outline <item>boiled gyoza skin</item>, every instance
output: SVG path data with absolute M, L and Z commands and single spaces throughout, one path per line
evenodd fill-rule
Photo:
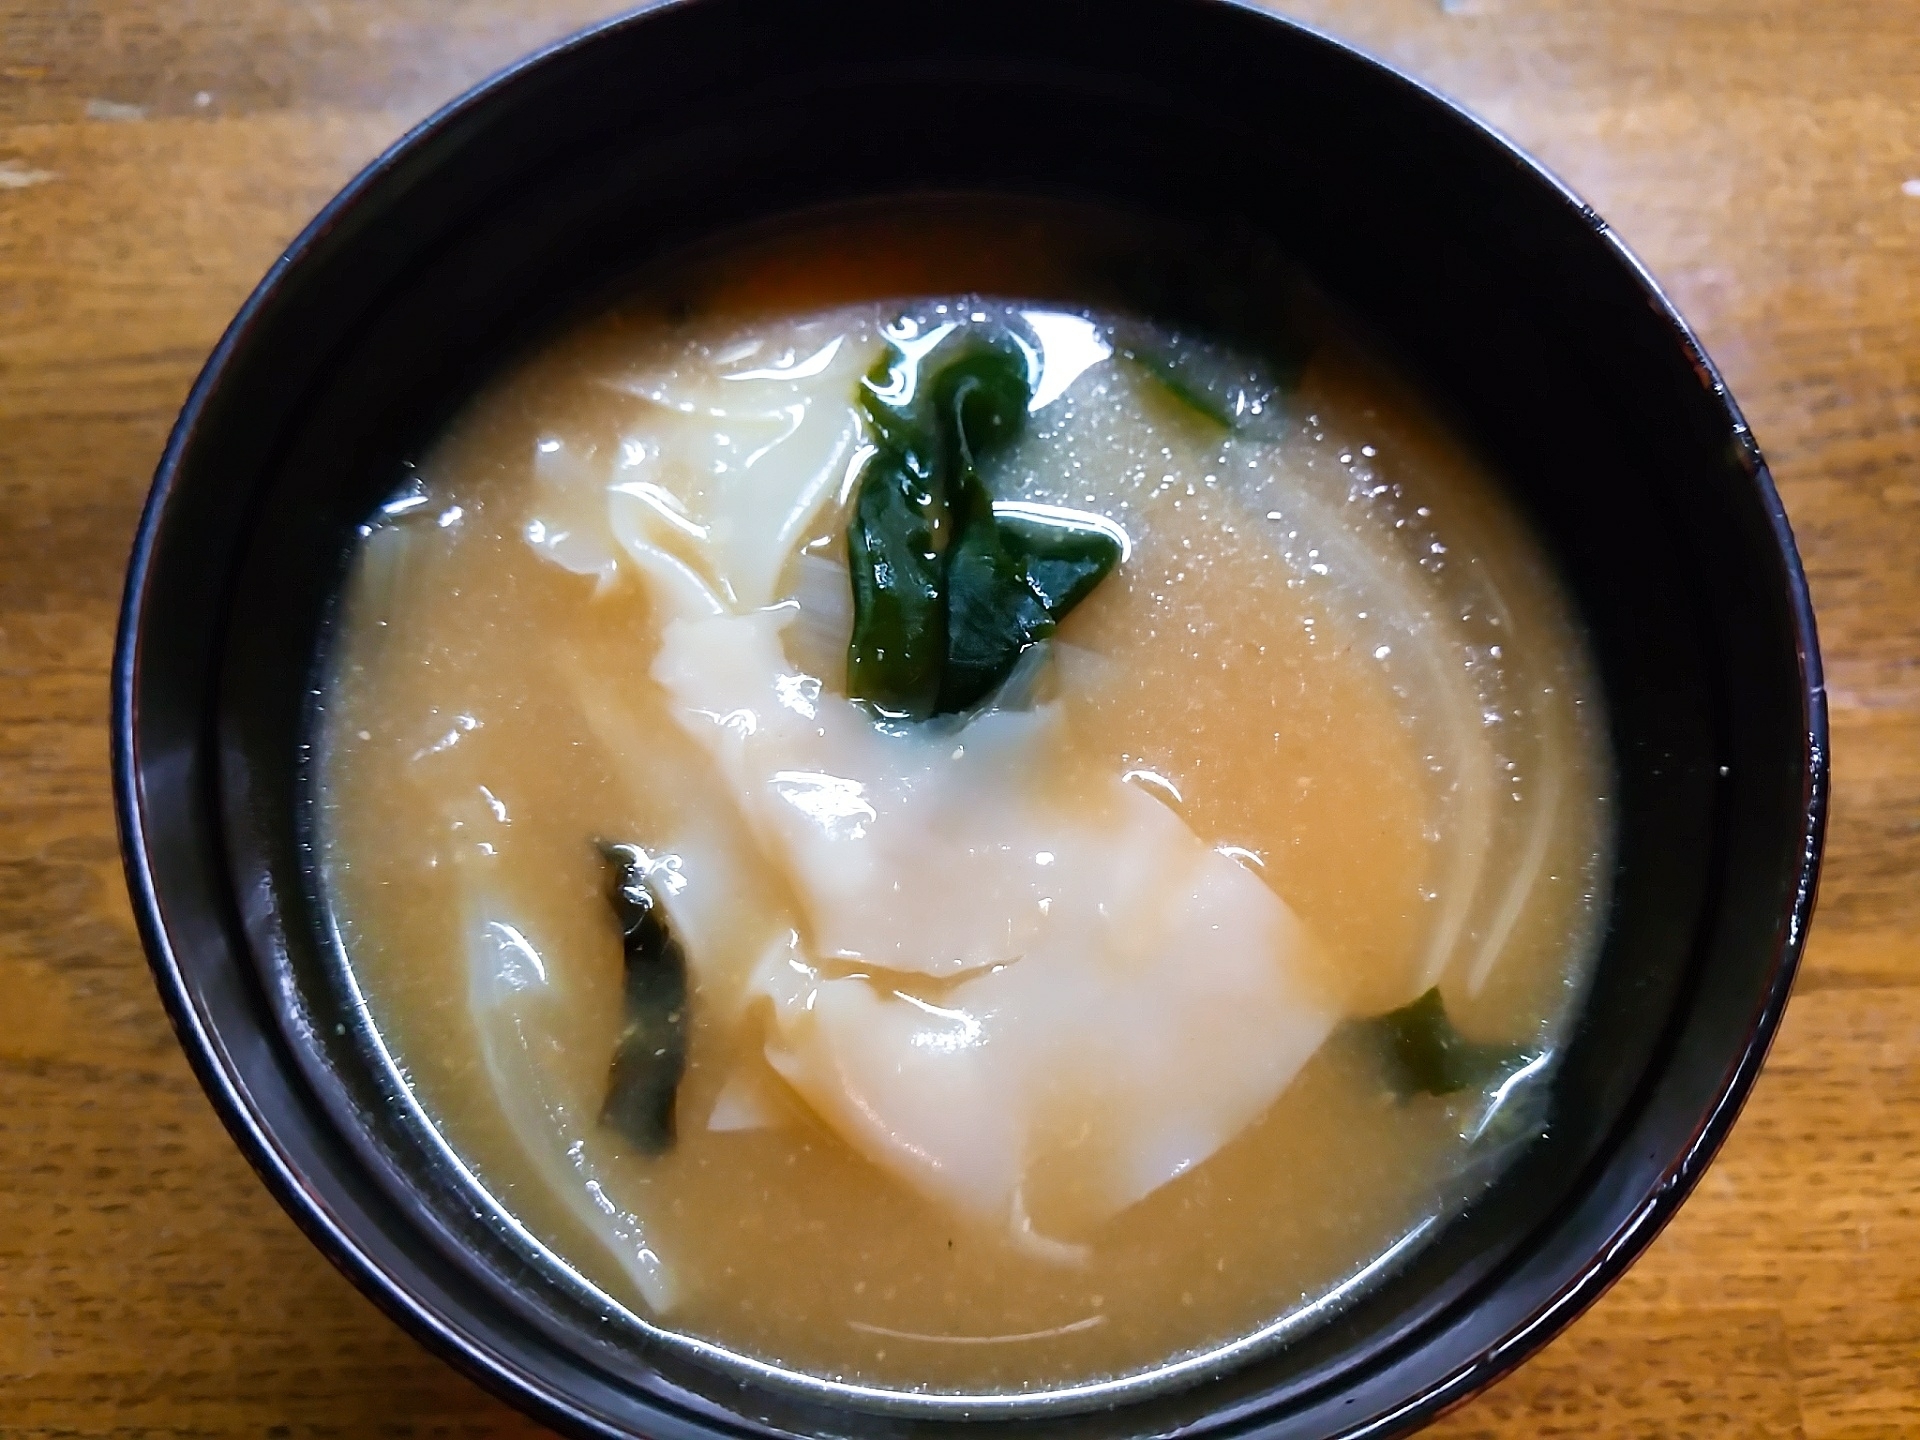
M 672 623 L 654 672 L 713 755 L 766 850 L 777 857 L 802 903 L 792 945 L 761 968 L 755 988 L 774 1002 L 768 1061 L 852 1145 L 935 1200 L 1031 1235 L 1033 1174 L 1050 1172 L 1048 1229 L 1075 1236 L 1203 1160 L 1263 1111 L 1333 1027 L 1335 1015 L 1296 971 L 1295 956 L 1309 941 L 1282 901 L 1237 862 L 1208 849 L 1157 799 L 1114 778 L 1099 806 L 1047 804 L 1042 780 L 1058 712 L 993 713 L 937 737 L 887 735 L 857 706 L 792 673 L 778 645 L 779 616 L 726 617 Z
M 703 375 L 694 361 L 625 382 L 663 413 L 657 436 L 624 449 L 613 528 L 667 619 L 651 674 L 671 699 L 673 715 L 708 750 L 762 857 L 776 867 L 798 902 L 791 940 L 757 969 L 752 991 L 773 1003 L 766 1057 L 773 1067 L 854 1148 L 922 1192 L 971 1218 L 1005 1223 L 1043 1252 L 1071 1255 L 1058 1236 L 1035 1229 L 1034 1200 L 1046 1194 L 1059 1214 L 1040 1216 L 1045 1231 L 1077 1236 L 1209 1156 L 1263 1111 L 1324 1039 L 1338 1018 L 1297 965 L 1309 940 L 1283 902 L 1239 862 L 1206 847 L 1161 800 L 1112 776 L 1102 792 L 1068 805 L 1045 795 L 1045 776 L 1057 765 L 1059 707 L 989 712 L 962 725 L 891 726 L 796 667 L 780 645 L 792 617 L 778 577 L 789 569 L 795 540 L 844 469 L 859 427 L 848 369 L 857 375 L 878 347 L 869 316 L 844 316 L 820 339 L 802 326 L 785 365 L 715 365 Z M 670 438 L 695 418 L 751 438 L 695 447 Z M 939 980 L 937 1003 L 914 985 Z
M 355 976 L 412 1092 L 517 1227 L 635 1317 L 822 1376 L 950 1390 L 1017 1390 L 1123 1374 L 1243 1335 L 1331 1293 L 1480 1186 L 1537 1117 L 1535 1077 L 1439 1097 L 1397 1094 L 1362 1021 L 1438 989 L 1467 1033 L 1547 1057 L 1590 954 L 1605 862 L 1604 750 L 1588 718 L 1593 687 L 1549 570 L 1470 464 L 1387 376 L 1328 340 L 1294 393 L 1188 335 L 1166 345 L 1234 382 L 1228 404 L 1196 404 L 1138 356 L 1162 331 L 1098 307 L 886 286 L 885 272 L 808 291 L 776 248 L 714 262 L 691 321 L 675 294 L 563 339 L 479 400 L 369 528 L 358 559 L 324 715 L 326 880 Z M 848 696 L 847 513 L 874 447 L 859 388 L 897 336 L 953 323 L 1006 326 L 1037 362 L 1024 430 L 983 469 L 997 513 L 1084 517 L 1126 539 L 1120 565 L 976 709 L 907 722 Z M 643 1156 L 599 1118 L 621 1024 L 621 952 L 599 846 L 634 845 L 687 964 L 691 1031 L 672 1148 Z M 953 274 L 988 288 L 994 262 L 1027 272 L 1034 250 L 980 236 Z

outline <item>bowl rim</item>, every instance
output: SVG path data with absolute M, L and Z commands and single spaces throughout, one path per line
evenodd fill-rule
M 197 1001 L 166 925 L 151 860 L 138 739 L 140 670 L 151 564 L 190 444 L 238 354 L 293 272 L 362 201 L 420 148 L 540 70 L 666 14 L 697 7 L 707 0 L 647 0 L 549 43 L 503 66 L 410 126 L 349 180 L 287 244 L 229 322 L 190 389 L 164 446 L 131 546 L 111 668 L 110 749 L 119 844 L 134 916 L 163 1007 L 192 1068 L 222 1122 L 268 1190 L 318 1249 L 391 1319 L 457 1370 L 535 1418 L 571 1434 L 623 1436 L 540 1375 L 512 1361 L 415 1294 L 356 1241 L 351 1226 L 302 1182 L 292 1158 L 250 1095 L 228 1047 Z M 1827 701 L 1809 586 L 1777 488 L 1744 416 L 1696 335 L 1639 257 L 1574 189 L 1505 133 L 1445 94 L 1359 46 L 1251 0 L 1180 0 L 1190 8 L 1240 12 L 1372 68 L 1377 77 L 1472 133 L 1585 224 L 1625 272 L 1729 425 L 1747 481 L 1766 518 L 1793 634 L 1801 701 L 1802 823 L 1790 890 L 1778 921 L 1764 996 L 1747 1023 L 1745 1041 L 1717 1085 L 1714 1102 L 1633 1211 L 1545 1303 L 1472 1360 L 1425 1386 L 1398 1409 L 1338 1433 L 1401 1434 L 1474 1397 L 1536 1352 L 1609 1289 L 1673 1217 L 1725 1141 L 1772 1046 L 1800 960 L 1817 893 L 1831 787 Z

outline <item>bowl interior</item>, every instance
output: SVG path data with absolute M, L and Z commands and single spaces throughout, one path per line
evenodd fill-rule
M 1551 1128 L 1486 1195 L 1397 1272 L 1304 1336 L 1204 1386 L 1155 1391 L 1117 1412 L 974 1413 L 978 1426 L 1137 1434 L 1194 1426 L 1304 1435 L 1415 1421 L 1511 1364 L 1607 1282 L 1671 1211 L 1725 1130 L 1782 1004 L 1810 893 L 1823 761 L 1804 588 L 1760 459 L 1701 356 L 1593 216 L 1520 158 L 1424 91 L 1301 29 L 1226 4 L 1155 0 L 1088 18 L 1070 3 L 931 0 L 907 12 L 862 0 L 795 6 L 706 0 L 663 8 L 547 57 L 440 119 L 335 203 L 229 335 L 171 448 L 130 589 L 122 740 L 150 893 L 142 914 L 189 1049 L 250 1152 L 321 1243 L 429 1341 L 558 1424 L 599 1433 L 876 1433 L 939 1428 L 953 1417 L 879 1400 L 863 1405 L 714 1364 L 688 1347 L 626 1333 L 484 1204 L 398 1090 L 342 971 L 311 871 L 304 770 L 319 656 L 354 532 L 440 423 L 501 363 L 610 279 L 696 237 L 803 206 L 928 189 L 1063 196 L 1267 235 L 1391 345 L 1493 463 L 1562 566 L 1600 662 L 1617 765 L 1618 868 L 1604 953 L 1555 1082 Z

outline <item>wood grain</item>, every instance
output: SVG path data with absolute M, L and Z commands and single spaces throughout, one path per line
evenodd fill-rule
M 195 1087 L 152 994 L 118 875 L 105 764 L 106 676 L 121 566 L 147 480 L 174 410 L 228 315 L 306 216 L 404 126 L 498 64 L 595 16 L 584 0 L 339 0 L 302 4 L 262 0 L 0 0 L 0 887 L 0 1432 L 10 1436 L 519 1436 L 535 1430 L 415 1348 L 325 1265 L 255 1183 Z M 1920 1434 L 1920 200 L 1920 13 L 1906 0 L 1288 0 L 1287 9 L 1398 62 L 1486 115 L 1571 180 L 1636 247 L 1707 340 L 1773 461 L 1813 580 L 1831 680 L 1837 784 L 1828 869 L 1803 981 L 1746 1115 L 1694 1201 L 1615 1291 L 1522 1371 L 1440 1422 L 1436 1435 L 1885 1437 Z

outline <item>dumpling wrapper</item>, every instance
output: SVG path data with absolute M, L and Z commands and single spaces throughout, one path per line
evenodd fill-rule
M 1256 875 L 1205 845 L 1165 804 L 1116 777 L 1055 797 L 1045 784 L 1062 745 L 1059 708 L 985 712 L 963 725 L 890 730 L 789 662 L 780 634 L 796 613 L 779 588 L 795 548 L 859 455 L 854 383 L 879 348 L 871 323 L 848 318 L 845 342 L 809 330 L 770 365 L 691 355 L 621 386 L 652 403 L 607 485 L 610 536 L 645 578 L 664 627 L 653 670 L 678 724 L 704 748 L 766 863 L 783 873 L 799 906 L 792 937 L 763 960 L 748 988 L 769 1005 L 768 1064 L 853 1148 L 930 1199 L 1065 1259 L 1090 1229 L 1206 1159 L 1265 1111 L 1340 1018 L 1304 981 L 1307 938 L 1290 910 Z
M 716 593 L 730 606 L 753 609 L 776 601 L 778 581 L 812 517 L 845 480 L 858 448 L 860 421 L 851 401 L 858 383 L 881 349 L 873 330 L 825 318 L 788 326 L 783 337 L 740 346 L 737 359 L 692 352 L 665 366 L 619 380 L 616 387 L 650 403 L 650 414 L 623 441 L 607 487 L 613 533 L 628 552 L 692 558 Z
M 849 1144 L 929 1197 L 979 1219 L 1077 1236 L 1206 1159 L 1264 1111 L 1325 1039 L 1338 1017 L 1300 982 L 1298 960 L 1309 942 L 1294 915 L 1255 874 L 1204 845 L 1165 804 L 1116 777 L 1067 804 L 1046 795 L 1041 779 L 1060 738 L 1058 708 L 987 713 L 956 732 L 895 735 L 812 678 L 791 673 L 779 643 L 780 613 L 678 620 L 669 625 L 652 673 L 674 699 L 678 721 L 708 747 L 767 856 L 783 865 L 804 908 L 799 936 L 755 981 L 774 1005 L 767 1061 Z

